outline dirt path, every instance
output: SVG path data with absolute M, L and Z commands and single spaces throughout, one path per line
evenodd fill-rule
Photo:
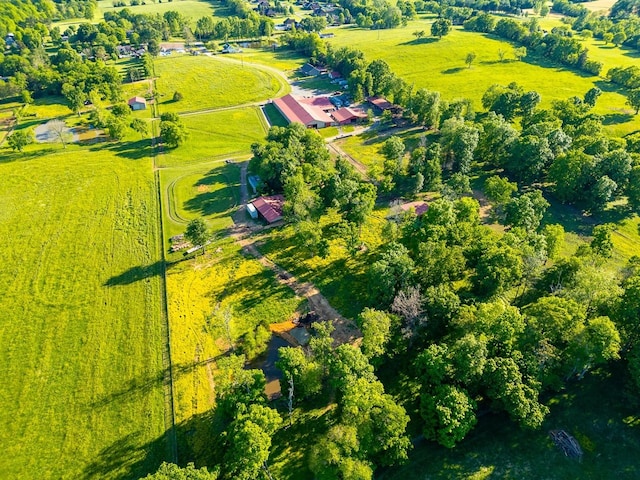
M 348 160 L 355 169 L 362 175 L 365 180 L 369 180 L 370 179 L 368 174 L 367 167 L 363 164 L 358 161 L 350 155 L 343 150 L 340 146 L 335 143 L 331 143 L 327 144 L 328 148 L 339 156 L 344 158 Z
M 262 254 L 257 248 L 251 235 L 257 230 L 251 228 L 243 219 L 245 207 L 248 197 L 248 190 L 246 178 L 248 162 L 244 162 L 240 165 L 241 173 L 241 193 L 242 203 L 234 218 L 234 225 L 230 234 L 246 253 L 254 257 L 265 267 L 273 271 L 280 283 L 289 287 L 299 296 L 307 299 L 310 310 L 315 311 L 321 321 L 330 321 L 335 325 L 335 330 L 332 335 L 337 344 L 357 342 L 362 335 L 355 323 L 344 317 L 338 312 L 312 283 L 300 281 L 293 275 Z

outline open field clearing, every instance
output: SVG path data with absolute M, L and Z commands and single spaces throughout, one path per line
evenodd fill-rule
M 167 151 L 157 158 L 158 165 L 170 167 L 181 166 L 213 160 L 223 160 L 227 157 L 244 156 L 250 156 L 251 152 L 250 148 L 252 143 L 263 140 L 267 130 L 266 122 L 258 107 L 246 107 L 248 108 L 234 109 L 183 117 L 182 120 L 190 135 L 186 143 L 180 147 Z
M 166 12 L 171 10 L 179 12 L 182 15 L 195 21 L 201 17 L 214 14 L 214 2 L 210 2 L 205 0 L 176 0 L 160 2 L 152 1 L 147 1 L 145 5 L 118 7 L 113 8 L 113 0 L 98 0 L 98 11 L 97 18 L 102 19 L 105 12 L 118 11 L 127 8 L 134 14 L 154 14 L 158 13 L 162 15 Z
M 230 240 L 210 245 L 208 254 L 173 266 L 168 270 L 167 283 L 172 339 L 172 355 L 174 364 L 176 401 L 176 420 L 178 427 L 179 456 L 182 462 L 195 460 L 202 461 L 210 456 L 210 441 L 207 437 L 208 428 L 207 417 L 214 402 L 213 373 L 217 356 L 229 349 L 229 339 L 225 325 L 225 314 L 230 314 L 229 331 L 234 344 L 250 354 L 246 342 L 251 342 L 258 326 L 288 320 L 304 303 L 290 288 L 278 283 L 273 272 L 265 268 L 256 260 L 243 256 L 238 245 Z
M 455 29 L 448 35 L 439 40 L 431 36 L 418 42 L 412 34 L 416 29 L 430 30 L 430 21 L 416 21 L 403 28 L 373 31 L 349 27 L 335 30 L 336 36 L 330 42 L 336 46 L 349 46 L 362 50 L 369 60 L 380 58 L 385 60 L 394 72 L 417 87 L 440 91 L 444 98 L 450 99 L 463 97 L 473 100 L 476 109 L 481 110 L 481 97 L 492 84 L 506 84 L 515 81 L 528 90 L 535 90 L 542 96 L 542 107 L 549 106 L 553 99 L 565 99 L 575 95 L 581 96 L 595 85 L 604 91 L 594 110 L 609 119 L 604 122 L 614 134 L 628 133 L 640 129 L 640 117 L 631 115 L 633 111 L 625 105 L 625 98 L 613 86 L 597 77 L 584 75 L 550 63 L 546 59 L 528 58 L 520 62 L 513 60 L 513 44 L 481 34 Z M 465 57 L 470 52 L 475 52 L 478 56 L 470 69 L 465 66 Z M 500 48 L 506 52 L 506 61 L 500 63 L 498 55 Z
M 308 58 L 298 53 L 280 48 L 275 51 L 268 48 L 259 49 L 245 48 L 241 54 L 228 54 L 227 57 L 235 59 L 239 61 L 245 61 L 257 64 L 261 64 L 278 69 L 288 74 L 292 73 L 309 60 Z
M 149 159 L 133 161 L 105 148 L 45 146 L 33 145 L 21 156 L 0 148 L 0 199 L 0 234 L 5 241 L 0 276 L 3 294 L 0 299 L 0 355 L 2 359 L 4 385 L 0 394 L 0 416 L 3 426 L 0 439 L 4 452 L 0 465 L 0 478 L 136 478 L 153 470 L 168 455 L 163 435 L 165 430 L 162 379 L 161 269 L 158 249 L 156 197 Z
M 157 87 L 160 97 L 160 112 L 186 112 L 225 107 L 260 101 L 277 96 L 280 91 L 282 96 L 288 92 L 288 86 L 284 80 L 272 72 L 237 62 L 214 57 L 182 55 L 175 55 L 159 58 L 154 62 L 157 76 Z M 177 102 L 173 102 L 173 95 L 177 91 L 183 95 L 183 99 Z

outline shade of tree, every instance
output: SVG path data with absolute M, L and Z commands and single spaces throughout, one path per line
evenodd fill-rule
M 63 148 L 67 149 L 66 148 L 67 143 L 72 140 L 72 135 L 69 129 L 64 121 L 60 119 L 54 119 L 46 123 L 46 127 L 48 132 L 62 144 Z
M 206 224 L 202 218 L 196 218 L 191 220 L 187 226 L 185 233 L 185 238 L 192 243 L 193 246 L 201 246 L 204 254 L 207 240 L 208 240 L 209 236 Z
M 130 128 L 141 135 L 141 138 L 143 138 L 147 135 L 149 130 L 147 122 L 143 120 L 138 118 L 133 118 L 135 119 L 132 119 L 130 124 Z
M 626 104 L 635 109 L 636 116 L 640 111 L 640 88 L 629 90 L 626 95 L 627 99 Z
M 470 68 L 472 64 L 475 60 L 477 56 L 475 52 L 470 52 L 466 55 L 465 62 L 466 66 L 467 64 L 467 68 Z
M 228 439 L 229 446 L 224 458 L 222 479 L 252 480 L 258 478 L 260 472 L 267 469 L 266 464 L 270 451 L 272 437 L 282 424 L 282 419 L 276 410 L 262 405 L 252 404 L 244 412 L 240 412 L 229 428 Z
M 451 29 L 452 23 L 450 19 L 444 18 L 440 18 L 433 22 L 431 29 L 431 35 L 441 38 L 449 33 Z
M 143 480 L 215 480 L 219 477 L 216 471 L 211 472 L 205 467 L 197 469 L 193 463 L 188 463 L 186 467 L 180 467 L 171 463 L 163 462 L 155 473 L 147 475 Z
M 164 142 L 168 147 L 173 148 L 183 144 L 187 139 L 189 135 L 183 123 L 179 119 L 174 121 L 161 119 L 160 126 L 160 134 Z
M 22 152 L 25 147 L 33 142 L 33 132 L 29 130 L 24 129 L 14 131 L 8 138 L 7 142 L 14 152 L 15 151 Z
M 392 321 L 391 317 L 385 312 L 369 308 L 365 308 L 360 314 L 358 318 L 358 323 L 363 334 L 363 338 L 361 346 L 363 353 L 370 359 L 381 356 L 385 351 L 385 347 L 390 338 L 390 332 Z
M 604 258 L 610 258 L 612 255 L 614 246 L 611 237 L 612 231 L 614 230 L 614 226 L 610 224 L 605 224 L 601 225 L 598 225 L 593 228 L 592 235 L 592 239 L 590 246 L 594 253 Z
M 437 386 L 432 393 L 423 393 L 420 398 L 420 413 L 425 423 L 423 430 L 425 437 L 436 441 L 445 447 L 452 448 L 458 441 L 462 440 L 475 425 L 477 420 L 474 412 L 475 402 L 462 388 L 446 384 Z

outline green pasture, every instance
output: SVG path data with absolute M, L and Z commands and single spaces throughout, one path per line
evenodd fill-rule
M 289 288 L 277 282 L 274 273 L 261 265 L 257 260 L 244 256 L 235 242 L 228 239 L 210 246 L 206 255 L 174 265 L 167 271 L 167 285 L 172 338 L 172 357 L 174 364 L 174 384 L 177 428 L 181 462 L 193 461 L 204 462 L 211 456 L 211 440 L 206 436 L 211 426 L 206 417 L 215 403 L 213 377 L 215 370 L 215 359 L 230 348 L 228 337 L 224 325 L 224 312 L 229 311 L 232 317 L 229 325 L 232 340 L 237 348 L 241 346 L 243 336 L 255 332 L 257 325 L 286 321 L 303 305 L 303 301 Z
M 196 20 L 204 16 L 213 15 L 215 2 L 211 2 L 204 0 L 176 0 L 159 2 L 147 0 L 145 5 L 134 6 L 130 6 L 127 0 L 127 7 L 113 7 L 113 0 L 98 0 L 98 14 L 95 19 L 102 19 L 105 12 L 114 11 L 119 11 L 125 8 L 129 9 L 133 14 L 163 14 L 168 11 L 176 11 L 192 20 L 194 24 Z
M 251 155 L 250 144 L 263 140 L 267 131 L 266 122 L 262 113 L 258 107 L 246 107 L 192 115 L 182 117 L 182 121 L 189 132 L 189 138 L 184 144 L 174 149 L 166 150 L 156 158 L 159 166 L 173 167 L 224 159 L 230 157 L 247 157 Z
M 161 57 L 154 62 L 157 76 L 157 89 L 159 93 L 159 106 L 161 112 L 189 112 L 226 107 L 261 101 L 288 93 L 288 86 L 284 80 L 272 72 L 260 67 L 254 67 L 220 57 L 174 55 L 167 57 Z M 183 95 L 182 100 L 174 102 L 172 97 L 176 91 Z
M 263 111 L 269 122 L 270 126 L 275 126 L 286 127 L 289 123 L 286 118 L 282 115 L 272 103 L 268 103 L 263 107 Z
M 0 437 L 4 452 L 0 461 L 0 478 L 15 479 L 102 478 L 137 478 L 155 470 L 166 457 L 162 362 L 161 271 L 157 224 L 158 213 L 150 159 L 132 157 L 126 148 L 107 144 L 96 146 L 31 145 L 20 155 L 0 147 L 0 220 L 0 234 L 4 240 L 3 261 L 0 267 L 0 319 L 0 354 L 3 366 L 3 387 L 0 392 L 0 419 L 3 425 Z
M 624 372 L 619 371 L 619 366 L 590 373 L 582 380 L 569 383 L 566 389 L 545 399 L 551 410 L 541 429 L 533 431 L 519 428 L 504 415 L 488 414 L 480 418 L 477 426 L 464 441 L 451 450 L 430 442 L 420 441 L 409 455 L 409 461 L 405 466 L 395 467 L 382 472 L 377 478 L 383 480 L 467 479 L 547 479 L 570 480 L 581 478 L 618 479 L 622 480 L 639 478 L 640 470 L 637 459 L 640 454 L 640 421 L 637 410 L 637 399 L 630 397 L 625 385 L 628 381 Z M 576 438 L 584 452 L 582 462 L 566 457 L 551 441 L 548 432 L 555 429 L 563 429 Z
M 287 50 L 281 47 L 274 49 L 267 47 L 261 49 L 243 48 L 243 52 L 238 54 L 228 54 L 227 57 L 246 62 L 264 65 L 278 69 L 288 74 L 292 73 L 309 60 L 308 58 L 291 50 Z
M 210 230 L 214 232 L 218 232 L 231 226 L 232 222 L 231 217 L 235 207 L 240 201 L 240 168 L 234 164 L 227 164 L 219 160 L 203 164 L 187 167 L 164 169 L 160 171 L 160 178 L 163 197 L 163 210 L 165 222 L 165 235 L 167 239 L 171 236 L 184 232 L 187 223 L 194 218 L 204 218 Z
M 362 50 L 369 60 L 380 58 L 385 60 L 394 72 L 416 87 L 440 91 L 445 99 L 468 98 L 472 100 L 477 110 L 482 110 L 481 97 L 492 84 L 506 84 L 515 81 L 526 89 L 535 90 L 541 94 L 543 107 L 549 106 L 553 99 L 565 99 L 575 95 L 581 96 L 593 86 L 597 86 L 605 92 L 599 99 L 595 111 L 605 116 L 605 122 L 613 134 L 619 135 L 640 129 L 640 117 L 632 115 L 631 109 L 625 105 L 625 98 L 616 87 L 597 77 L 591 76 L 550 63 L 545 59 L 528 56 L 522 61 L 515 61 L 513 55 L 513 45 L 498 38 L 454 28 L 450 34 L 440 39 L 430 36 L 417 41 L 412 33 L 417 30 L 430 31 L 430 21 L 421 20 L 408 23 L 406 27 L 389 30 L 368 30 L 351 27 L 336 28 L 336 36 L 330 42 L 336 46 L 349 46 Z M 474 52 L 478 55 L 470 69 L 465 64 L 465 57 L 470 52 Z M 506 52 L 505 62 L 501 62 L 498 55 L 500 49 Z

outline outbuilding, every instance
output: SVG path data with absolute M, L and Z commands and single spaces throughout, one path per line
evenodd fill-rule
M 135 96 L 137 97 L 133 97 L 128 100 L 128 104 L 131 109 L 135 111 L 140 110 L 145 110 L 147 106 L 147 102 L 145 98 L 143 97 Z

